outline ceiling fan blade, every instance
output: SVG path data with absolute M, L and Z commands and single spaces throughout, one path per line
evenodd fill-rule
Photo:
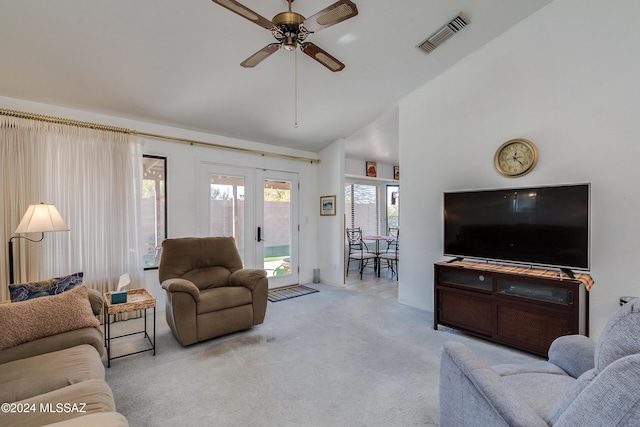
M 270 30 L 276 26 L 272 22 L 248 8 L 245 6 L 234 0 L 211 0 L 215 3 L 253 22 L 262 27 Z
M 342 70 L 346 67 L 344 64 L 328 53 L 314 44 L 309 42 L 300 44 L 301 50 L 306 54 L 326 67 L 333 72 L 337 72 Z
M 325 28 L 356 16 L 358 12 L 356 5 L 351 0 L 339 0 L 339 1 L 306 19 L 302 24 L 309 32 L 317 32 Z
M 253 68 L 265 59 L 275 52 L 281 47 L 281 43 L 273 43 L 266 46 L 260 50 L 249 57 L 240 64 L 242 67 L 249 68 Z

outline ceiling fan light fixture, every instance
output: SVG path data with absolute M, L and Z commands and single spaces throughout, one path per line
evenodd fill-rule
M 297 47 L 297 36 L 289 33 L 288 32 L 283 42 L 283 48 L 288 51 L 294 51 Z

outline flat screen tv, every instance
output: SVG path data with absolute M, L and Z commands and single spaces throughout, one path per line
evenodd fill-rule
M 586 184 L 566 185 L 472 191 L 444 192 L 444 255 L 460 258 L 473 258 L 554 267 L 569 270 L 589 270 L 589 231 L 590 185 Z

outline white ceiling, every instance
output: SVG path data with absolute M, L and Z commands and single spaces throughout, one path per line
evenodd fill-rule
M 398 102 L 405 96 L 552 0 L 354 0 L 360 14 L 307 38 L 346 64 L 346 69 L 335 74 L 298 51 L 298 127 L 294 128 L 295 114 L 294 53 L 280 50 L 253 69 L 241 68 L 239 63 L 274 40 L 270 32 L 208 0 L 118 0 L 98 1 L 76 0 L 1 0 L 0 5 L 0 95 L 135 119 L 316 152 L 342 137 L 346 139 L 347 157 L 398 164 Z M 471 23 L 429 55 L 415 47 L 461 11 Z M 240 0 L 246 6 L 268 19 L 288 8 L 285 0 Z M 307 17 L 332 4 L 333 0 L 295 0 L 292 10 Z

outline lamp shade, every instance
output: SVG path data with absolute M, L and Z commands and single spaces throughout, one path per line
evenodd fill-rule
M 46 204 L 43 203 L 35 205 L 30 205 L 27 210 L 20 223 L 15 231 L 16 234 L 39 232 L 68 231 L 69 229 L 56 208 L 54 204 Z

